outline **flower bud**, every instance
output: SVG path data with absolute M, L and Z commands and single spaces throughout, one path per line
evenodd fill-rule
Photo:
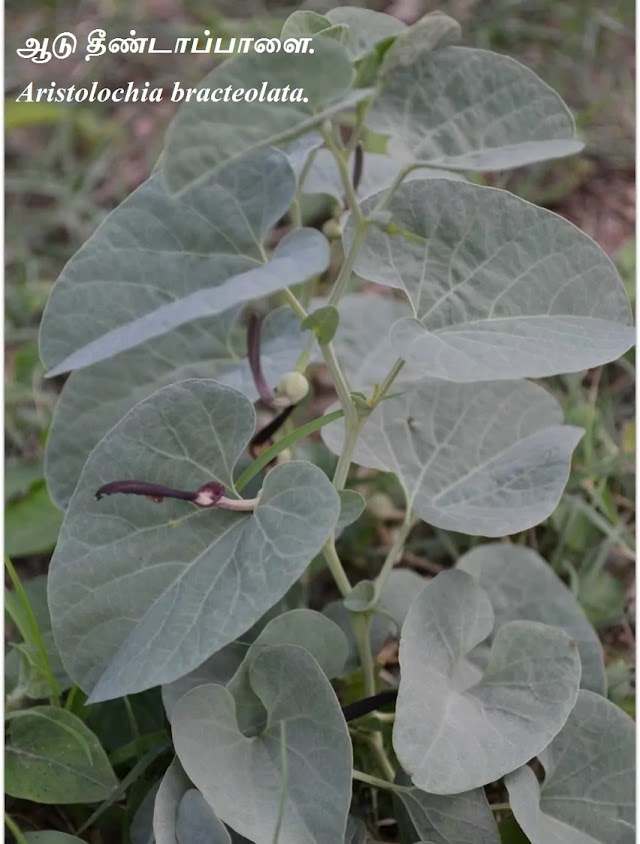
M 307 379 L 301 372 L 293 371 L 284 375 L 280 380 L 274 391 L 275 397 L 274 406 L 284 408 L 299 403 L 307 394 L 309 390 L 309 384 Z

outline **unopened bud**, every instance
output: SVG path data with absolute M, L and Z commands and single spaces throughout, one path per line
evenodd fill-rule
M 299 403 L 307 394 L 309 390 L 309 384 L 307 379 L 301 372 L 293 371 L 284 375 L 280 380 L 274 391 L 275 395 L 274 406 L 283 408 Z

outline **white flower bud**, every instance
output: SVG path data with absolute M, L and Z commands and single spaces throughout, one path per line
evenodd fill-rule
M 292 450 L 288 448 L 286 448 L 277 455 L 277 460 L 278 464 L 288 462 L 292 460 L 294 456 Z
M 300 402 L 307 394 L 309 390 L 309 384 L 307 379 L 301 372 L 293 371 L 284 375 L 280 380 L 274 391 L 275 397 L 274 406 L 284 408 Z

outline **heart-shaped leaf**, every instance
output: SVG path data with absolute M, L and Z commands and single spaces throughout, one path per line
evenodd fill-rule
M 265 293 L 269 293 L 264 248 L 264 236 L 288 208 L 295 193 L 295 176 L 287 157 L 279 150 L 264 150 L 229 168 L 203 186 L 191 190 L 179 201 L 169 194 L 158 171 L 107 217 L 95 233 L 66 265 L 51 294 L 41 325 L 40 350 L 43 363 L 53 373 L 100 360 L 146 340 L 144 335 L 129 337 L 125 343 L 90 346 L 102 337 L 113 338 L 113 331 L 146 315 L 161 312 L 162 306 L 179 303 L 197 292 L 209 291 L 207 310 L 196 311 L 191 320 L 221 312 L 247 300 L 253 295 L 243 283 L 247 276 L 251 285 L 256 270 L 265 269 Z M 71 357 L 86 346 L 94 349 L 94 353 Z M 168 320 L 157 333 L 166 333 L 171 327 Z M 290 250 L 290 260 L 294 260 L 294 250 Z
M 340 508 L 339 497 L 323 472 L 310 464 L 294 461 L 276 467 L 267 475 L 258 507 L 250 514 L 214 508 L 201 510 L 186 502 L 166 499 L 160 506 L 141 497 L 116 495 L 95 502 L 95 490 L 113 478 L 139 478 L 193 490 L 211 480 L 223 483 L 231 493 L 234 466 L 254 430 L 255 415 L 251 403 L 241 393 L 208 380 L 188 380 L 165 387 L 137 405 L 97 445 L 86 464 L 68 510 L 51 567 L 49 594 L 54 633 L 64 662 L 72 677 L 85 689 L 94 687 L 92 700 L 107 699 L 171 681 L 191 671 L 254 624 L 296 581 L 334 528 Z
M 581 429 L 561 425 L 561 409 L 553 397 L 540 387 L 528 382 L 498 382 L 463 385 L 433 380 L 425 380 L 378 405 L 367 420 L 353 455 L 353 460 L 360 465 L 395 473 L 404 489 L 408 507 L 427 522 L 442 528 L 486 536 L 499 536 L 514 533 L 539 523 L 555 509 L 568 477 L 571 454 L 582 434 Z M 322 429 L 323 438 L 330 449 L 339 454 L 343 438 L 343 420 L 338 420 Z
M 414 787 L 396 793 L 394 797 L 402 804 L 412 828 L 412 841 L 420 840 L 432 844 L 499 844 L 498 831 L 484 791 L 480 788 L 460 794 L 448 795 L 429 794 Z M 410 780 L 404 773 L 397 778 L 398 783 L 404 786 L 410 786 Z
M 371 94 L 367 90 L 350 91 L 353 75 L 351 62 L 344 48 L 332 38 L 317 37 L 307 53 L 251 53 L 238 56 L 220 65 L 200 82 L 198 89 L 256 89 L 256 98 L 250 102 L 245 101 L 205 103 L 193 99 L 182 107 L 169 130 L 163 164 L 167 185 L 172 193 L 180 194 L 203 182 L 256 149 L 278 143 L 310 130 L 332 114 L 350 107 Z M 271 100 L 259 95 L 262 90 L 271 91 L 289 86 L 292 94 L 302 89 L 301 98 Z
M 367 117 L 367 126 L 391 137 L 391 153 L 405 163 L 421 162 L 464 170 L 501 170 L 572 154 L 581 150 L 584 145 L 574 139 L 575 124 L 569 111 L 558 95 L 531 71 L 511 58 L 484 50 L 452 46 L 432 51 L 430 41 L 423 38 L 399 61 L 393 63 L 391 54 L 381 91 Z
M 239 727 L 244 734 L 253 734 L 264 725 L 265 710 L 260 701 L 253 691 L 250 682 L 250 668 L 254 658 L 264 648 L 275 645 L 292 644 L 303 648 L 313 656 L 324 673 L 330 679 L 339 676 L 343 671 L 348 655 L 348 645 L 346 637 L 338 626 L 326 616 L 308 609 L 298 609 L 283 614 L 270 621 L 249 648 L 245 658 L 232 678 L 225 685 L 236 701 L 236 711 Z
M 363 278 L 403 290 L 409 298 L 414 318 L 401 318 L 391 329 L 391 340 L 397 355 L 419 364 L 434 377 L 460 382 L 546 376 L 589 368 L 617 358 L 635 342 L 629 303 L 622 283 L 609 257 L 585 234 L 565 220 L 504 191 L 450 180 L 415 180 L 402 185 L 386 207 L 392 219 L 386 228 L 371 226 L 354 270 Z M 363 201 L 364 213 L 370 212 L 380 197 L 380 193 Z M 346 249 L 353 240 L 353 223 L 348 224 L 344 236 Z
M 99 740 L 78 717 L 62 708 L 50 706 L 39 706 L 12 714 L 9 724 L 9 736 L 5 751 L 5 789 L 10 796 L 45 804 L 57 804 L 94 803 L 107 799 L 117 786 L 118 782 Z
M 196 789 L 189 789 L 183 796 L 179 803 L 176 824 L 176 832 L 178 844 L 231 844 L 231 838 L 225 826 L 218 818 L 201 793 Z
M 633 775 L 635 766 L 634 723 L 623 711 L 606 699 L 589 691 L 581 690 L 575 706 L 563 728 L 539 758 L 545 769 L 545 779 L 541 786 L 531 768 L 524 766 L 505 777 L 511 807 L 518 822 L 532 844 L 634 844 L 635 793 Z
M 562 728 L 576 700 L 580 675 L 580 664 L 576 645 L 564 631 L 534 622 L 516 621 L 502 625 L 495 636 L 489 664 L 479 684 L 470 687 L 461 684 L 457 671 L 462 660 L 492 632 L 494 618 L 489 597 L 465 571 L 449 570 L 432 579 L 412 604 L 402 630 L 399 656 L 401 676 L 393 735 L 394 748 L 400 761 L 417 787 L 433 794 L 454 794 L 487 784 L 513 770 L 541 751 Z
M 503 544 L 488 544 L 473 549 L 458 559 L 456 567 L 470 574 L 489 596 L 495 614 L 496 628 L 509 621 L 524 620 L 536 621 L 564 629 L 577 644 L 582 668 L 581 687 L 603 695 L 607 693 L 602 647 L 597 635 L 575 597 L 545 561 L 533 550 L 522 546 Z M 480 657 L 480 665 L 488 654 L 488 643 L 472 655 Z
M 243 735 L 238 726 L 235 700 L 228 690 L 217 685 L 199 686 L 181 699 L 175 708 L 172 727 L 176 751 L 188 775 L 223 821 L 256 844 L 271 844 L 278 821 L 281 799 L 283 808 L 278 844 L 332 844 L 344 840 L 351 789 L 352 750 L 347 727 L 334 692 L 313 657 L 303 649 L 290 645 L 265 647 L 256 654 L 249 667 L 249 683 L 267 712 L 267 727 L 259 736 L 250 738 Z
M 216 317 L 199 320 L 93 366 L 73 373 L 65 384 L 56 406 L 47 442 L 45 462 L 48 486 L 51 496 L 61 508 L 66 508 L 88 455 L 101 438 L 136 404 L 163 386 L 188 378 L 210 378 L 239 390 L 253 402 L 258 395 L 246 355 L 247 346 L 244 331 L 236 340 L 234 330 L 238 311 L 233 310 Z M 297 316 L 287 307 L 270 313 L 263 323 L 261 333 L 261 365 L 267 384 L 275 385 L 283 373 L 293 369 L 306 341 Z

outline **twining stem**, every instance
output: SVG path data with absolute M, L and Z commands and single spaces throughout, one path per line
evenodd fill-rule
M 321 346 L 326 366 L 329 370 L 345 416 L 345 438 L 343 446 L 333 478 L 333 484 L 338 491 L 344 489 L 351 461 L 351 457 L 359 435 L 361 423 L 351 397 L 350 389 L 336 356 L 332 344 L 330 343 Z
M 395 379 L 405 365 L 405 359 L 399 358 L 395 363 L 390 371 L 381 384 L 376 387 L 372 401 L 376 405 L 383 400 Z
M 48 656 L 40 631 L 38 623 L 25 590 L 9 557 L 5 555 L 5 566 L 15 591 L 22 605 L 29 629 L 20 629 L 19 619 L 14 619 L 25 642 L 31 642 L 36 648 L 40 655 L 42 671 L 49 683 L 51 691 L 50 701 L 53 706 L 60 706 L 60 687 L 51 669 Z
M 414 526 L 418 523 L 419 519 L 413 515 L 408 507 L 402 524 L 396 533 L 394 541 L 385 559 L 381 569 L 375 581 L 375 593 L 374 602 L 378 601 L 385 587 L 388 577 L 404 551 L 404 546 L 408 536 Z
M 344 260 L 329 297 L 328 304 L 336 306 L 344 293 L 353 273 L 355 262 L 362 248 L 367 232 L 369 223 L 363 219 L 356 223 L 353 239 L 350 246 L 345 255 Z
M 323 127 L 321 130 L 326 146 L 332 154 L 336 161 L 340 177 L 345 194 L 346 203 L 353 217 L 356 224 L 364 223 L 364 217 L 359 204 L 353 185 L 348 165 L 348 151 L 346 150 L 337 143 L 331 131 Z

